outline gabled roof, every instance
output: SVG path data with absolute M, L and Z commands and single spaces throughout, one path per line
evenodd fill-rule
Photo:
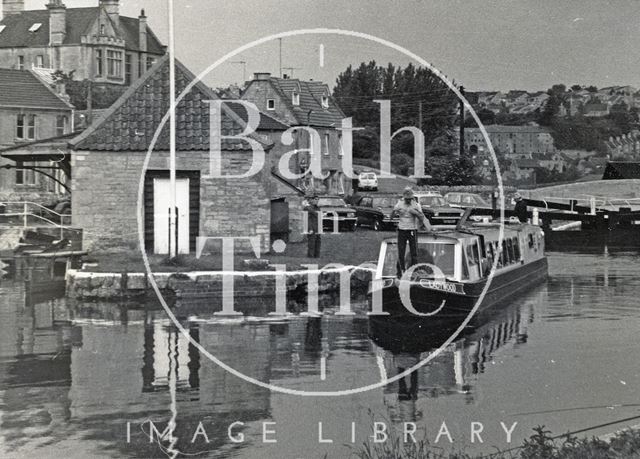
M 603 180 L 630 179 L 640 179 L 640 162 L 615 162 L 608 162 L 603 175 Z
M 328 86 L 320 81 L 304 81 L 296 79 L 285 79 L 272 77 L 268 80 L 275 89 L 278 92 L 293 115 L 298 125 L 306 125 L 322 127 L 340 127 L 342 119 L 346 117 L 335 101 L 331 96 Z M 295 106 L 292 103 L 292 96 L 294 92 L 298 92 L 300 96 L 300 104 Z M 325 109 L 322 105 L 322 96 L 325 95 L 329 97 L 329 107 Z M 249 84 L 255 84 L 256 80 L 252 80 Z
M 155 133 L 163 118 L 169 111 L 169 56 L 165 55 L 144 75 L 133 84 L 106 112 L 103 117 L 96 121 L 85 131 L 69 143 L 77 150 L 112 151 L 147 151 Z M 201 82 L 197 82 L 179 103 L 176 108 L 176 147 L 178 151 L 209 151 L 210 139 L 210 105 L 207 101 L 219 99 L 211 89 Z M 245 124 L 237 114 L 223 104 L 222 112 L 222 135 L 237 135 L 244 131 Z M 196 77 L 176 60 L 176 96 L 177 98 Z M 222 150 L 251 150 L 251 145 L 239 139 L 222 139 Z M 167 121 L 153 149 L 163 151 L 169 150 L 169 124 Z M 267 147 L 267 144 L 253 135 L 252 138 Z
M 50 41 L 49 26 L 49 10 L 30 10 L 7 16 L 0 21 L 0 25 L 6 26 L 0 34 L 0 48 L 48 46 Z M 66 35 L 63 44 L 68 45 L 81 43 L 81 37 L 86 34 L 89 29 L 100 14 L 100 7 L 88 7 L 84 8 L 66 8 Z M 126 50 L 140 51 L 139 34 L 139 19 L 120 16 L 120 29 L 126 44 Z M 154 54 L 164 54 L 164 48 L 149 27 L 147 27 L 147 52 Z M 36 23 L 43 24 L 36 32 L 30 32 L 29 28 Z
M 33 73 L 26 70 L 4 69 L 0 69 L 0 107 L 32 108 L 62 110 L 71 111 L 74 107 L 60 97 Z

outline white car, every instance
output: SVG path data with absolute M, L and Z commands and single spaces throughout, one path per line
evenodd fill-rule
M 358 177 L 358 190 L 367 190 L 378 191 L 378 182 L 377 175 L 372 172 L 361 172 Z

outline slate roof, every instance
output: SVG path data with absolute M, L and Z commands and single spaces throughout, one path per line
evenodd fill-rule
M 49 30 L 49 10 L 28 10 L 20 13 L 7 16 L 0 21 L 0 25 L 6 26 L 0 34 L 0 48 L 48 46 L 50 41 Z M 87 7 L 83 8 L 66 8 L 66 35 L 63 45 L 81 44 L 81 36 L 86 34 L 90 27 L 100 14 L 100 7 Z M 126 43 L 126 50 L 140 51 L 139 34 L 139 19 L 120 16 L 120 28 Z M 154 54 L 164 54 L 165 50 L 155 35 L 148 26 L 147 31 L 147 52 Z M 29 32 L 29 28 L 36 23 L 42 23 L 41 27 L 35 32 Z
M 75 150 L 109 151 L 144 151 L 148 150 L 156 130 L 169 109 L 169 56 L 165 55 L 144 75 L 139 79 L 109 108 L 101 119 L 97 120 L 85 131 L 69 143 Z M 210 137 L 209 114 L 211 105 L 205 101 L 219 99 L 211 89 L 199 81 L 176 106 L 176 146 L 178 151 L 209 150 Z M 238 135 L 244 131 L 245 125 L 241 118 L 233 111 L 223 106 L 222 127 L 222 135 Z M 195 76 L 178 61 L 176 61 L 176 96 L 180 95 Z M 239 139 L 222 139 L 222 150 L 251 150 L 251 145 Z M 153 150 L 169 151 L 169 126 L 168 121 L 163 128 Z M 266 146 L 269 146 L 254 136 L 255 140 Z
M 640 162 L 608 162 L 603 175 L 602 179 L 605 180 L 628 179 L 640 179 Z
M 542 168 L 541 164 L 537 160 L 524 158 L 526 159 L 517 159 L 513 160 L 514 165 L 518 168 L 522 169 L 537 168 Z
M 0 107 L 18 107 L 63 110 L 70 111 L 74 107 L 60 97 L 33 73 L 27 70 L 5 69 L 0 69 Z
M 275 130 L 282 131 L 289 129 L 290 126 L 260 111 L 260 121 L 257 130 L 264 130 L 271 131 Z M 223 99 L 229 103 L 225 104 L 230 108 L 246 123 L 248 120 L 247 112 L 244 106 L 237 103 L 233 103 L 233 99 Z
M 319 81 L 304 81 L 296 79 L 287 79 L 271 77 L 269 80 L 272 85 L 280 94 L 288 108 L 293 114 L 298 125 L 307 125 L 321 127 L 340 127 L 342 119 L 346 117 L 335 101 L 331 96 L 327 85 Z M 292 96 L 294 92 L 299 92 L 300 96 L 300 104 L 295 107 L 292 103 Z M 322 105 L 322 95 L 329 95 L 329 107 L 325 109 Z M 250 84 L 252 84 L 257 80 L 253 80 Z

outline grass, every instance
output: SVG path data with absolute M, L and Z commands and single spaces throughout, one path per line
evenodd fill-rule
M 595 437 L 579 439 L 573 435 L 552 436 L 550 431 L 545 430 L 544 426 L 539 426 L 533 429 L 534 433 L 519 447 L 505 451 L 499 451 L 485 456 L 471 455 L 464 452 L 446 451 L 439 447 L 434 447 L 426 440 L 421 440 L 414 443 L 403 443 L 399 437 L 390 438 L 388 442 L 377 444 L 372 447 L 369 443 L 365 443 L 353 454 L 360 459 L 478 459 L 482 458 L 501 459 L 607 459 L 640 458 L 640 430 L 626 430 L 619 432 L 608 442 Z
M 283 253 L 269 253 L 261 254 L 261 259 L 265 259 L 271 264 L 286 264 L 288 270 L 298 269 L 304 264 L 316 264 L 324 266 L 330 263 L 340 263 L 346 265 L 357 265 L 367 261 L 377 261 L 380 242 L 386 238 L 395 236 L 395 232 L 376 232 L 360 228 L 357 232 L 334 234 L 326 234 L 322 236 L 321 256 L 316 259 L 307 257 L 307 243 L 289 243 Z M 199 259 L 192 255 L 181 255 L 170 261 L 167 256 L 155 255 L 150 255 L 149 259 L 152 272 L 163 272 L 217 271 L 222 269 L 222 256 L 218 253 L 206 253 Z M 141 254 L 137 251 L 112 253 L 108 252 L 91 254 L 82 261 L 89 264 L 85 270 L 95 272 L 123 272 L 132 273 L 145 271 Z M 244 260 L 252 260 L 256 258 L 253 252 L 235 255 L 234 265 L 236 270 L 252 270 L 261 269 L 260 266 L 246 264 Z M 266 265 L 261 268 L 266 270 Z

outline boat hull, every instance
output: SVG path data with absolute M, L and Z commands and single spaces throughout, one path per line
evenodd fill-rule
M 434 320 L 441 320 L 454 319 L 467 316 L 479 300 L 486 283 L 486 279 L 472 283 L 464 283 L 462 288 L 455 292 L 414 284 L 409 287 L 409 296 L 413 307 L 419 314 L 432 314 L 428 316 Z M 541 258 L 525 265 L 495 275 L 478 309 L 483 310 L 499 303 L 544 281 L 548 275 L 548 266 L 546 258 Z M 401 300 L 398 286 L 394 284 L 382 288 L 382 303 L 383 311 L 398 316 L 411 316 L 416 314 L 405 307 Z

